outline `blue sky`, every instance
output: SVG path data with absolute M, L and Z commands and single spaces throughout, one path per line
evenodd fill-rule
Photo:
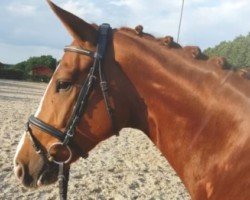
M 0 7 L 0 62 L 13 64 L 25 60 L 31 56 L 37 56 L 50 54 L 57 58 L 62 55 L 64 46 L 70 43 L 71 38 L 48 6 L 45 0 L 33 1 L 35 0 L 1 0 Z M 139 24 L 144 25 L 144 31 L 159 36 L 171 35 L 176 38 L 182 0 L 54 0 L 55 3 L 79 16 L 88 22 L 99 24 L 105 22 L 109 23 L 114 27 L 126 26 L 133 27 Z M 195 45 L 199 46 L 203 49 L 215 45 L 224 40 L 231 40 L 239 35 L 246 35 L 250 30 L 250 0 L 185 0 L 185 6 L 180 43 L 182 45 Z

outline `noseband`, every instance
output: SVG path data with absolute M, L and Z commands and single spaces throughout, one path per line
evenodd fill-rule
M 71 117 L 68 122 L 68 125 L 65 131 L 63 132 L 44 122 L 33 115 L 31 115 L 27 123 L 27 133 L 37 154 L 39 154 L 45 161 L 45 163 L 49 164 L 53 162 L 59 165 L 59 173 L 58 177 L 60 189 L 60 199 L 66 199 L 67 194 L 67 190 L 68 174 L 65 175 L 64 168 L 64 164 L 69 163 L 71 159 L 72 155 L 71 148 L 75 148 L 81 157 L 86 157 L 87 152 L 82 152 L 81 148 L 72 140 L 76 132 L 76 128 L 86 108 L 86 106 L 89 96 L 93 89 L 94 84 L 96 79 L 96 75 L 99 74 L 100 85 L 102 92 L 107 112 L 112 123 L 114 134 L 116 132 L 113 114 L 113 110 L 110 103 L 109 99 L 108 90 L 108 85 L 105 78 L 102 68 L 102 62 L 104 58 L 105 53 L 109 34 L 111 29 L 109 24 L 102 24 L 98 30 L 98 40 L 96 52 L 93 52 L 89 50 L 73 46 L 66 46 L 64 49 L 65 52 L 73 52 L 85 55 L 90 57 L 94 59 L 93 64 L 83 85 L 80 91 L 75 105 Z M 51 145 L 47 151 L 44 146 L 43 148 L 38 139 L 33 134 L 30 125 L 34 126 L 38 128 L 44 132 L 58 139 L 61 142 L 57 142 Z M 63 161 L 58 161 L 54 160 L 50 153 L 51 148 L 60 145 L 66 147 L 69 153 L 69 157 Z

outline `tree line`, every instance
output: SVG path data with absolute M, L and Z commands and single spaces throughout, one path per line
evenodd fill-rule
M 34 67 L 43 66 L 48 67 L 54 71 L 56 69 L 57 61 L 57 60 L 50 55 L 43 55 L 39 57 L 30 57 L 28 60 L 18 63 L 11 68 L 15 69 L 20 70 L 28 74 Z
M 25 80 L 36 81 L 49 81 L 50 77 L 41 75 L 39 76 L 34 76 L 32 73 L 32 69 L 41 66 L 50 68 L 53 72 L 56 68 L 57 64 L 57 60 L 50 55 L 41 55 L 43 56 L 35 57 L 31 57 L 27 60 L 13 65 L 2 64 L 2 66 L 0 69 L 0 78 L 9 79 Z
M 218 45 L 212 48 L 208 48 L 203 52 L 207 55 L 211 57 L 216 56 L 222 56 L 226 58 L 233 68 L 239 68 L 250 67 L 250 33 L 247 34 L 249 35 L 244 36 L 240 36 L 236 37 L 233 41 L 224 41 L 222 42 Z

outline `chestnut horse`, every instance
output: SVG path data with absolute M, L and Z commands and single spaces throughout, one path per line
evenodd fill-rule
M 142 26 L 135 29 L 124 28 L 112 30 L 112 36 L 108 42 L 103 67 L 109 86 L 109 96 L 114 112 L 115 125 L 118 130 L 124 127 L 130 127 L 142 130 L 159 149 L 179 175 L 193 199 L 240 200 L 246 200 L 250 198 L 250 126 L 249 120 L 250 114 L 250 83 L 232 71 L 222 69 L 226 64 L 222 58 L 209 59 L 200 52 L 198 48 L 192 47 L 183 48 L 173 42 L 171 37 L 157 39 L 150 35 L 143 33 Z M 61 61 L 50 81 L 35 116 L 44 122 L 62 131 L 66 129 L 67 122 L 70 117 L 80 89 L 94 60 L 90 57 L 74 52 L 66 51 Z M 76 129 L 76 134 L 73 139 L 83 152 L 88 152 L 96 146 L 99 142 L 113 136 L 112 125 L 106 110 L 100 87 L 96 85 L 89 97 L 87 107 Z M 31 187 L 48 184 L 57 180 L 55 175 L 58 170 L 56 166 L 47 167 L 41 158 L 34 150 L 28 135 L 24 134 L 18 146 L 14 162 L 16 175 L 24 185 Z M 97 42 L 97 26 L 89 24 L 70 13 L 58 7 L 48 0 L 51 7 L 74 39 L 72 45 L 82 48 L 95 51 Z M 31 125 L 32 132 L 47 152 L 50 145 L 59 140 Z M 78 159 L 80 154 L 72 147 L 73 157 L 68 165 Z M 66 156 L 61 149 L 56 149 L 61 157 Z

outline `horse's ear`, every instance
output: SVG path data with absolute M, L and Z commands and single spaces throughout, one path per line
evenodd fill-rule
M 51 0 L 47 0 L 48 3 L 56 15 L 57 15 L 64 25 L 73 38 L 79 41 L 87 41 L 91 43 L 91 44 L 95 44 L 97 41 L 97 35 L 98 33 L 96 29 L 91 25 L 87 23 L 83 20 L 76 16 L 68 12 L 54 4 Z

